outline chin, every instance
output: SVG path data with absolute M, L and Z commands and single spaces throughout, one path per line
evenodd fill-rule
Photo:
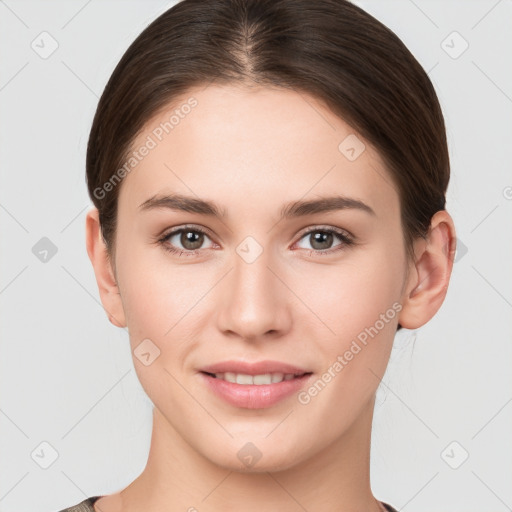
M 284 471 L 298 464 L 307 457 L 307 453 L 299 453 L 296 448 L 297 444 L 291 442 L 289 446 L 263 439 L 257 439 L 253 442 L 246 437 L 243 439 L 232 441 L 229 445 L 217 446 L 218 451 L 214 453 L 203 453 L 213 464 L 227 470 L 240 473 L 260 473 Z
M 261 458 L 254 466 L 246 466 L 240 462 L 237 458 L 228 460 L 224 459 L 220 460 L 221 461 L 212 460 L 213 463 L 224 469 L 242 474 L 261 474 L 271 472 L 275 472 L 284 471 L 298 464 L 294 456 L 290 454 L 290 456 L 274 457 L 270 460 Z

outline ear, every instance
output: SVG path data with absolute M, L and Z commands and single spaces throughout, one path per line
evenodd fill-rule
M 101 300 L 110 322 L 119 327 L 126 327 L 125 315 L 117 282 L 107 250 L 106 246 L 102 237 L 98 211 L 95 207 L 87 213 L 86 220 L 86 242 L 87 252 L 93 266 Z
M 411 263 L 409 274 L 402 299 L 402 309 L 399 316 L 399 324 L 403 327 L 409 329 L 416 329 L 428 322 L 437 312 L 445 299 L 452 270 L 456 247 L 456 235 L 453 221 L 446 210 L 437 211 L 432 218 L 427 239 L 419 239 L 415 241 L 415 262 Z

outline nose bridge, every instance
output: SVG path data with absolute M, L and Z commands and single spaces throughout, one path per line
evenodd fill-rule
M 225 296 L 219 303 L 222 309 L 219 313 L 219 329 L 235 332 L 244 338 L 256 338 L 270 331 L 279 331 L 283 329 L 288 318 L 287 300 L 284 285 L 274 273 L 274 265 L 271 249 L 267 250 L 254 240 L 249 237 L 237 247 L 232 261 L 233 267 L 224 285 L 222 292 Z

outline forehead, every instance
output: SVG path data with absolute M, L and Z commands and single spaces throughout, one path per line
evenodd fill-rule
M 373 210 L 397 209 L 399 196 L 378 152 L 346 123 L 313 97 L 302 92 L 273 88 L 210 85 L 191 89 L 152 118 L 132 143 L 132 154 L 119 198 L 119 209 L 133 210 L 153 195 L 174 192 L 213 200 L 230 209 L 255 209 L 257 200 L 267 208 L 274 203 L 276 211 L 283 203 L 306 197 L 321 196 L 335 192 L 371 203 Z

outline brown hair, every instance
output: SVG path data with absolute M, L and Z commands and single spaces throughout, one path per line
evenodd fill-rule
M 104 240 L 111 258 L 115 260 L 115 237 L 118 194 L 122 183 L 105 193 L 98 193 L 125 161 L 136 136 L 159 111 L 191 87 L 211 82 L 248 84 L 288 88 L 308 93 L 319 99 L 377 149 L 398 189 L 405 246 L 408 256 L 412 258 L 412 243 L 416 237 L 426 237 L 432 216 L 445 208 L 445 195 L 449 180 L 449 159 L 443 115 L 433 86 L 427 74 L 396 34 L 362 9 L 345 0 L 183 0 L 155 19 L 131 44 L 116 67 L 101 96 L 93 122 L 87 147 L 86 170 L 89 194 L 98 211 Z

